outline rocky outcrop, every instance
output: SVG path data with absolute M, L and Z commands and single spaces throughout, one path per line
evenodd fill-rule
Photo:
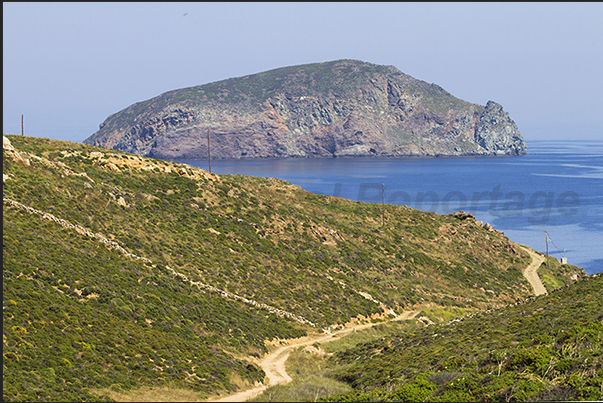
M 494 154 L 516 154 L 518 155 L 525 154 L 526 146 L 514 121 L 510 119 L 509 114 L 503 110 L 501 105 L 489 100 L 477 123 L 475 133 L 475 141 L 484 149 Z
M 333 62 L 287 67 L 253 75 L 168 92 L 152 99 L 135 104 L 107 118 L 85 143 L 152 157 L 169 159 L 190 158 L 207 158 L 207 134 L 210 133 L 212 158 L 330 157 L 434 155 L 525 155 L 526 146 L 516 125 L 498 103 L 490 101 L 484 106 L 466 102 L 456 98 L 438 86 L 415 79 L 392 66 L 383 66 L 352 60 L 341 60 Z

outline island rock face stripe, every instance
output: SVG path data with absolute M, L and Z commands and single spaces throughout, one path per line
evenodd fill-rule
M 521 155 L 526 153 L 526 146 L 516 124 L 499 104 L 489 100 L 485 107 L 458 99 L 440 87 L 414 78 L 391 66 L 384 66 L 352 60 L 341 60 L 330 62 L 286 67 L 265 72 L 167 92 L 154 98 L 134 104 L 108 117 L 84 143 L 155 158 L 208 158 L 207 132 L 211 135 L 211 158 L 282 158 L 293 157 L 318 158 L 364 156 L 487 155 Z

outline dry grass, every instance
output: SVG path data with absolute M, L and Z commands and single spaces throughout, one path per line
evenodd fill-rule
M 203 392 L 188 389 L 165 387 L 143 387 L 138 389 L 134 389 L 127 391 L 115 391 L 110 388 L 104 389 L 91 389 L 92 392 L 98 395 L 105 395 L 119 402 L 198 402 L 207 401 L 212 398 L 218 398 L 221 396 L 215 395 L 213 396 Z M 254 386 L 248 381 L 235 374 L 231 374 L 229 377 L 230 382 L 235 385 L 240 389 L 245 390 Z
M 197 402 L 206 401 L 208 397 L 206 393 L 185 389 L 162 387 L 152 388 L 145 387 L 125 392 L 119 392 L 108 389 L 91 389 L 91 392 L 100 395 L 105 395 L 119 402 Z

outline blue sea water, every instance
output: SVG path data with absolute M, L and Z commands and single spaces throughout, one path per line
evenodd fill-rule
M 357 201 L 381 203 L 383 185 L 385 189 L 385 202 L 445 214 L 461 210 L 474 214 L 477 220 L 488 222 L 496 229 L 503 231 L 512 241 L 527 245 L 538 251 L 546 252 L 546 232 L 548 236 L 549 253 L 556 258 L 566 257 L 570 263 L 584 268 L 588 274 L 603 272 L 603 141 L 533 141 L 528 143 L 528 154 L 524 156 L 504 157 L 436 157 L 301 159 L 212 160 L 212 172 L 219 174 L 241 174 L 253 176 L 274 177 L 296 184 L 311 192 L 337 196 Z M 180 160 L 180 162 L 207 169 L 208 161 Z

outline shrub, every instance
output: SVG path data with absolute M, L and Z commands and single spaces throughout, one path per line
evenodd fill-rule
M 430 381 L 423 379 L 417 379 L 404 385 L 388 396 L 388 400 L 396 401 L 419 402 L 427 400 L 437 390 L 437 385 Z

